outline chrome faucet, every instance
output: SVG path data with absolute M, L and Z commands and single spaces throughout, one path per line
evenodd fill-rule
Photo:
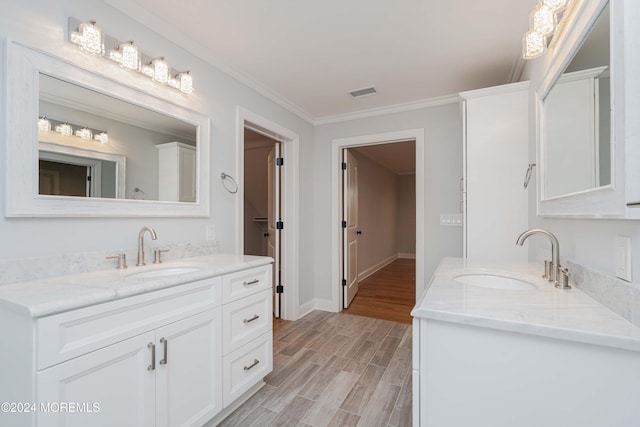
M 147 230 L 150 234 L 152 239 L 155 240 L 157 239 L 157 235 L 154 229 L 150 226 L 145 226 L 139 231 L 138 239 L 137 266 L 145 266 L 144 255 L 144 235 Z
M 560 266 L 559 255 L 560 252 L 559 243 L 555 235 L 545 229 L 533 228 L 535 229 L 530 229 L 522 233 L 518 238 L 516 244 L 522 246 L 527 238 L 537 234 L 547 236 L 551 243 L 552 260 L 549 269 L 545 273 L 548 277 L 550 282 L 554 282 L 555 286 L 564 289 L 571 288 L 568 284 L 568 271 Z

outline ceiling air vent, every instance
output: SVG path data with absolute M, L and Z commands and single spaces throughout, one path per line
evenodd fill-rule
M 349 92 L 350 95 L 355 99 L 367 96 L 375 95 L 377 93 L 376 89 L 372 86 L 373 87 L 369 87 L 355 90 Z

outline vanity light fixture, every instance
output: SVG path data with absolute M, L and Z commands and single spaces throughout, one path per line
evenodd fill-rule
M 135 71 L 139 71 L 141 66 L 141 62 L 140 53 L 138 49 L 133 43 L 133 41 L 120 44 L 117 49 L 111 50 L 109 53 L 109 58 L 119 63 L 122 67 L 126 69 Z
M 86 127 L 76 130 L 74 134 L 82 139 L 86 140 L 90 140 L 94 137 L 92 131 L 85 126 Z
M 85 52 L 95 55 L 104 55 L 104 34 L 101 29 L 97 26 L 95 21 L 90 21 L 79 24 L 78 31 L 72 31 L 70 34 L 71 41 L 79 46 Z
M 51 131 L 51 123 L 47 118 L 46 120 L 46 116 L 44 116 L 38 119 L 38 127 L 39 131 L 45 131 L 43 132 Z
M 55 131 L 59 133 L 64 136 L 72 136 L 73 134 L 73 127 L 66 122 L 59 125 L 55 126 Z
M 106 144 L 109 142 L 108 133 L 107 135 L 106 131 L 100 131 L 100 132 L 95 134 L 94 139 L 102 144 Z
M 107 35 L 96 25 L 95 21 L 81 22 L 74 18 L 70 18 L 70 27 L 78 29 L 69 32 L 70 41 L 77 45 L 85 52 L 105 57 L 116 62 L 124 69 L 138 72 L 147 76 L 157 83 L 171 87 L 185 94 L 190 94 L 194 91 L 193 84 L 193 79 L 189 72 L 178 72 L 172 69 L 163 57 L 155 58 L 144 55 L 132 41 L 122 43 Z M 105 52 L 105 45 L 116 47 Z
M 523 55 L 524 59 L 532 59 L 543 54 L 547 46 L 547 42 L 551 39 L 559 24 L 568 5 L 570 0 L 540 0 L 536 6 L 530 16 L 530 27 L 523 39 Z

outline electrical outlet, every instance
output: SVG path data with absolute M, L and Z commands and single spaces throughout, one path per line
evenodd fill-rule
M 441 214 L 440 217 L 440 225 L 443 226 L 457 226 L 461 227 L 463 225 L 462 222 L 462 214 Z
M 215 225 L 213 224 L 207 224 L 206 227 L 206 240 L 209 241 L 214 241 L 216 237 L 215 232 Z
M 631 238 L 626 236 L 616 236 L 616 247 L 615 251 L 616 257 L 616 262 L 615 271 L 618 278 L 631 282 L 632 278 L 631 269 Z

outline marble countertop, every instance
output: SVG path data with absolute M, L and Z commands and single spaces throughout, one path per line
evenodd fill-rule
M 446 258 L 440 264 L 433 276 L 427 289 L 411 313 L 415 317 L 424 318 L 495 329 L 625 349 L 640 352 L 640 329 L 575 287 L 568 290 L 559 290 L 541 276 L 543 268 L 539 265 L 520 263 L 503 264 L 470 261 L 462 259 Z M 522 290 L 507 290 L 487 288 L 463 284 L 455 280 L 456 276 L 475 273 L 507 276 L 526 281 L 533 285 L 532 289 Z
M 69 275 L 3 285 L 0 286 L 0 307 L 19 312 L 35 317 L 41 317 L 53 314 L 166 288 L 246 269 L 270 264 L 273 260 L 268 257 L 249 256 L 229 254 L 217 254 L 174 260 L 157 265 L 152 264 L 140 267 L 131 267 L 121 270 L 116 269 Z M 182 274 L 160 277 L 130 277 L 133 275 L 147 271 L 174 268 L 188 268 L 188 266 L 199 270 Z

